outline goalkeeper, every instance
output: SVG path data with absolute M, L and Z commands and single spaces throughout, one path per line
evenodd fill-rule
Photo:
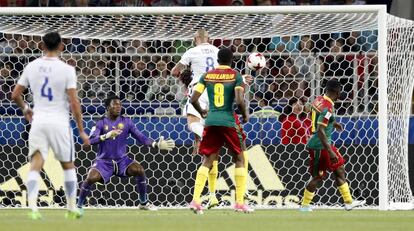
M 139 195 L 139 208 L 143 210 L 155 210 L 157 209 L 148 202 L 147 193 L 147 181 L 144 169 L 138 162 L 128 157 L 126 153 L 127 140 L 130 134 L 138 141 L 142 144 L 163 150 L 171 151 L 175 146 L 174 141 L 170 139 L 166 140 L 161 136 L 158 142 L 152 141 L 140 132 L 129 118 L 124 117 L 120 115 L 122 109 L 120 99 L 114 95 L 109 97 L 105 100 L 105 104 L 108 114 L 97 121 L 91 132 L 90 140 L 91 144 L 99 144 L 98 149 L 98 154 L 96 159 L 90 170 L 86 179 L 82 184 L 78 202 L 78 206 L 83 214 L 82 208 L 86 198 L 89 194 L 92 186 L 95 182 L 107 183 L 113 175 L 121 177 L 126 177 L 133 176 L 136 180 L 136 188 Z

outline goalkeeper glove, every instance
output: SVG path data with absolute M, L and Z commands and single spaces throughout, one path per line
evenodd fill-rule
M 152 147 L 158 147 L 158 149 L 163 150 L 171 151 L 174 147 L 175 149 L 175 142 L 171 139 L 164 140 L 164 137 L 162 136 L 161 135 L 158 141 L 159 142 L 154 142 L 152 143 Z
M 115 129 L 117 130 L 112 130 L 105 134 L 100 136 L 101 141 L 103 141 L 110 138 L 116 139 L 114 138 L 122 133 L 122 130 L 120 129 Z

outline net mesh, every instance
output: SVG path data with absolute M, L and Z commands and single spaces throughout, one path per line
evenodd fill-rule
M 325 81 L 337 77 L 343 85 L 343 92 L 335 106 L 338 119 L 344 126 L 344 131 L 333 135 L 334 143 L 345 157 L 347 175 L 354 197 L 367 199 L 368 206 L 378 206 L 378 72 L 377 13 L 321 14 L 235 15 L 133 16 L 0 16 L 0 73 L 1 79 L 0 106 L 0 150 L 8 155 L 0 156 L 0 197 L 11 205 L 26 205 L 25 181 L 29 167 L 27 161 L 27 132 L 30 128 L 10 99 L 10 94 L 25 65 L 41 55 L 40 36 L 52 28 L 60 31 L 64 37 L 65 49 L 61 56 L 62 60 L 75 67 L 78 75 L 78 87 L 87 129 L 91 129 L 95 120 L 104 114 L 103 100 L 109 93 L 117 93 L 123 100 L 124 114 L 130 116 L 143 133 L 154 139 L 162 135 L 176 140 L 177 148 L 167 154 L 140 145 L 131 139 L 128 153 L 145 167 L 149 183 L 149 199 L 157 206 L 184 206 L 190 201 L 196 170 L 201 162 L 200 156 L 191 156 L 193 136 L 186 128 L 186 119 L 180 116 L 186 100 L 186 88 L 168 72 L 179 60 L 182 54 L 191 47 L 195 28 L 205 27 L 212 36 L 213 45 L 229 47 L 235 52 L 234 69 L 255 76 L 246 96 L 252 118 L 244 127 L 250 159 L 247 188 L 252 196 L 250 203 L 261 206 L 275 205 L 285 207 L 298 206 L 303 190 L 310 177 L 307 168 L 308 155 L 304 146 L 310 134 L 311 121 L 303 110 L 303 104 L 324 93 Z M 412 66 L 412 54 L 401 51 L 412 50 L 412 23 L 389 16 L 388 63 L 389 118 L 388 125 L 390 202 L 407 202 L 412 199 L 408 182 L 407 152 L 409 104 L 413 81 L 409 78 Z M 97 185 L 87 203 L 91 206 L 136 206 L 138 201 L 134 180 L 113 177 L 108 185 Z M 40 202 L 46 206 L 63 205 L 63 174 L 51 152 L 43 170 Z M 217 192 L 224 206 L 234 202 L 234 165 L 224 149 L 220 159 Z M 314 203 L 323 206 L 340 206 L 342 201 L 333 181 L 328 179 L 318 191 Z M 77 145 L 78 153 L 76 163 L 79 180 L 84 180 L 96 154 L 96 149 L 86 150 Z M 250 73 L 245 67 L 245 58 L 253 51 L 262 52 L 267 58 L 267 66 L 256 73 Z M 25 99 L 31 103 L 31 95 L 27 92 Z

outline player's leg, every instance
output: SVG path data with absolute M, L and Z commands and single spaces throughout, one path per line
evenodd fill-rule
M 219 150 L 223 145 L 223 139 L 220 132 L 219 127 L 213 126 L 207 128 L 206 126 L 203 139 L 201 142 L 199 152 L 204 156 L 202 165 L 199 168 L 197 172 L 194 189 L 193 195 L 193 199 L 189 207 L 196 212 L 201 212 L 202 210 L 201 205 L 201 201 L 200 197 L 205 185 L 209 175 L 209 172 L 213 165 L 213 162 L 218 159 Z
M 209 155 L 204 155 L 203 161 L 197 172 L 195 182 L 192 201 L 190 204 L 190 209 L 197 213 L 202 213 L 201 203 L 201 199 L 200 198 L 206 182 L 208 178 L 209 172 L 212 166 L 215 159 L 217 159 L 218 151 L 217 152 L 208 154 Z M 202 142 L 201 146 L 204 143 Z
M 217 157 L 216 158 L 213 162 L 208 175 L 208 180 L 209 198 L 208 209 L 218 206 L 219 202 L 216 196 L 216 189 L 218 174 L 218 159 L 219 155 L 214 155 Z
M 40 172 L 42 168 L 44 163 L 44 159 L 39 151 L 35 151 L 33 155 L 31 156 L 30 165 L 30 169 L 27 180 L 27 183 L 26 188 L 27 186 L 28 200 L 29 207 L 32 211 L 29 214 L 29 218 L 36 220 L 42 218 L 38 210 L 37 204 L 39 191 L 39 184 Z
M 49 145 L 45 130 L 43 126 L 33 123 L 31 129 L 29 133 L 29 141 L 28 139 L 29 147 L 29 152 L 28 154 L 30 162 L 30 170 L 28 174 L 26 186 L 28 195 L 28 204 L 31 211 L 28 218 L 37 220 L 42 218 L 38 210 L 37 204 L 39 191 L 39 184 L 40 172 L 43 166 L 48 154 Z
M 335 176 L 335 178 L 336 184 L 345 204 L 345 209 L 348 210 L 352 210 L 353 208 L 361 206 L 365 204 L 365 200 L 353 200 L 352 195 L 351 195 L 349 186 L 346 180 L 345 173 L 344 163 L 345 163 L 344 159 L 340 153 L 339 153 L 335 147 L 331 147 L 337 155 L 338 161 L 338 162 L 330 167 L 333 172 Z
M 224 136 L 224 140 L 229 150 L 233 155 L 233 160 L 235 164 L 235 172 L 234 179 L 235 177 L 236 194 L 236 203 L 234 208 L 236 212 L 253 212 L 254 210 L 249 208 L 244 202 L 244 199 L 246 191 L 247 172 L 245 168 L 244 151 L 243 133 L 240 128 L 226 127 L 221 127 L 221 131 Z
M 75 154 L 74 150 L 75 150 L 73 137 L 72 130 L 69 124 L 57 126 L 58 125 L 49 126 L 45 126 L 45 129 L 47 129 L 48 138 L 51 147 L 56 159 L 60 162 L 63 169 L 64 183 L 64 187 L 65 191 L 67 208 L 68 212 L 66 214 L 66 218 L 79 218 L 82 216 L 76 206 L 76 197 L 78 184 L 75 166 L 74 164 Z
M 241 125 L 238 115 L 235 112 L 234 114 L 235 122 L 238 130 L 242 135 L 242 142 L 243 140 L 242 146 L 244 161 L 244 167 L 246 171 L 246 176 L 249 176 L 248 165 L 248 156 L 247 149 L 245 144 L 246 136 Z M 251 199 L 251 195 L 249 194 L 247 190 L 244 196 L 245 199 Z
M 153 206 L 148 202 L 147 189 L 147 180 L 144 169 L 138 162 L 131 160 L 132 161 L 128 166 L 126 170 L 126 175 L 135 177 L 136 181 L 136 189 L 139 195 L 139 201 L 140 201 L 139 205 L 139 209 L 144 210 L 148 210 L 155 211 L 158 209 L 157 208 Z
M 82 209 L 83 205 L 84 206 L 86 199 L 89 195 L 91 190 L 91 188 L 95 183 L 100 182 L 104 182 L 104 180 L 99 170 L 93 167 L 93 168 L 90 169 L 88 174 L 86 178 L 82 183 L 81 186 L 78 200 L 77 205 L 78 208 Z
M 309 165 L 309 171 L 312 176 L 312 178 L 305 188 L 300 210 L 303 211 L 312 211 L 310 205 L 315 194 L 316 189 L 322 184 L 323 177 L 326 173 L 327 164 L 329 160 L 329 155 L 321 150 L 317 150 L 309 149 L 309 154 L 310 158 Z
M 66 215 L 67 218 L 78 218 L 82 216 L 82 215 L 78 210 L 76 206 L 76 199 L 77 187 L 78 187 L 76 171 L 75 167 L 74 162 L 70 161 L 68 162 L 61 162 L 61 165 L 63 169 L 64 177 L 64 186 L 66 197 L 66 201 L 68 213 Z

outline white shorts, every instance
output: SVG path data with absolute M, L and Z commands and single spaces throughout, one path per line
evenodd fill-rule
M 189 98 L 187 102 L 184 107 L 183 112 L 183 116 L 187 116 L 189 114 L 193 115 L 203 120 L 202 116 L 200 114 L 194 107 L 190 102 L 190 98 Z M 208 110 L 209 104 L 207 92 L 205 90 L 198 100 L 200 105 L 203 110 Z M 193 91 L 189 90 L 189 92 L 191 92 Z M 192 92 L 190 95 L 191 98 Z
M 33 122 L 29 134 L 29 155 L 29 160 L 36 151 L 40 152 L 44 160 L 46 160 L 48 156 L 49 148 L 51 148 L 54 154 L 56 159 L 61 162 L 71 162 L 75 160 L 75 155 L 74 140 L 71 127 L 67 125 L 47 124 L 40 124 Z

